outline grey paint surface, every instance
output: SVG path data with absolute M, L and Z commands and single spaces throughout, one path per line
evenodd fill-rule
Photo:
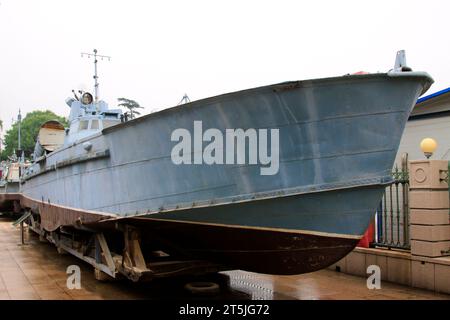
M 287 195 L 294 199 L 285 209 L 272 203 L 264 210 L 256 211 L 251 222 L 258 226 L 354 235 L 362 235 L 375 209 L 384 184 L 390 180 L 390 172 L 407 118 L 418 96 L 429 87 L 431 80 L 427 74 L 410 72 L 350 76 L 285 83 L 237 92 L 198 101 L 152 114 L 105 130 L 100 134 L 86 139 L 93 144 L 88 152 L 81 146 L 84 140 L 50 154 L 43 162 L 33 164 L 31 175 L 22 186 L 23 193 L 30 198 L 55 204 L 123 216 L 158 214 L 166 219 L 178 219 L 180 210 L 190 211 L 183 219 L 202 220 L 199 207 L 207 207 L 212 214 L 219 204 L 223 213 L 214 218 L 214 213 L 202 221 L 240 225 L 248 224 L 245 210 L 238 209 L 228 216 L 224 208 L 229 204 L 243 201 L 250 205 L 259 201 L 278 201 Z M 171 149 L 176 143 L 170 140 L 171 133 L 178 128 L 185 128 L 191 131 L 195 120 L 202 120 L 204 128 L 216 128 L 222 131 L 228 128 L 278 128 L 280 133 L 280 170 L 276 176 L 261 176 L 258 165 L 174 165 L 170 157 Z M 345 201 L 336 201 L 336 189 Z M 70 165 L 60 165 L 70 159 L 77 163 Z M 364 205 L 358 206 L 357 196 L 363 201 Z M 95 156 L 106 152 L 109 156 Z M 361 192 L 353 193 L 362 186 Z M 359 218 L 353 221 L 352 214 Z M 257 214 L 265 216 L 260 220 Z

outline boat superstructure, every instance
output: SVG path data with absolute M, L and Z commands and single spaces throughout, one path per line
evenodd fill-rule
M 81 140 L 86 137 L 94 135 L 109 127 L 117 124 L 121 122 L 121 117 L 123 117 L 121 109 L 109 109 L 107 103 L 103 101 L 94 102 L 92 95 L 88 92 L 82 92 L 81 99 L 79 100 L 72 98 L 68 98 L 65 103 L 70 107 L 69 126 L 67 137 L 64 141 L 64 147 Z
M 20 165 L 17 159 L 10 159 L 9 161 L 3 161 L 0 165 L 0 173 L 1 171 L 0 180 L 0 192 L 4 193 L 11 192 L 19 192 L 19 186 L 20 178 L 19 174 L 20 170 Z

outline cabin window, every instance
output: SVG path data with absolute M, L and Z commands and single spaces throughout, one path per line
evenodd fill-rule
M 88 121 L 80 121 L 79 128 L 79 130 L 84 130 L 88 129 Z
M 91 127 L 89 128 L 95 130 L 99 129 L 99 121 L 97 120 L 92 120 L 91 123 Z

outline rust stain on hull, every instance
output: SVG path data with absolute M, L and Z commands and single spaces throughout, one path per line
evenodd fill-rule
M 40 214 L 41 218 L 41 227 L 48 231 L 54 231 L 63 226 L 73 226 L 81 224 L 90 224 L 114 217 L 115 216 L 105 213 L 103 214 L 86 210 L 71 208 L 43 201 L 38 201 L 31 198 L 27 197 L 19 193 L 14 194 L 0 194 L 0 205 L 3 203 L 10 203 L 15 201 L 24 209 L 29 209 Z

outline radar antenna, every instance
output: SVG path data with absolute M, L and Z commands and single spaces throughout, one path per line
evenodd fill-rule
M 98 89 L 99 85 L 98 81 L 97 64 L 98 61 L 97 58 L 101 58 L 101 60 L 106 59 L 110 62 L 111 58 L 110 56 L 101 55 L 97 54 L 97 49 L 94 49 L 93 52 L 95 53 L 86 53 L 82 52 L 80 57 L 84 57 L 86 55 L 89 59 L 92 55 L 94 58 L 94 75 L 93 77 L 95 82 L 94 89 L 95 102 L 97 103 L 98 101 Z

